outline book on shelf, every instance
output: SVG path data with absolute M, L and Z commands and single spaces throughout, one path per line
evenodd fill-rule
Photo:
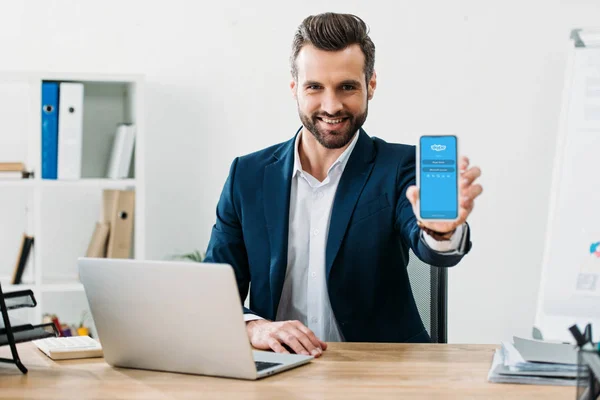
M 127 190 L 105 189 L 103 192 L 103 203 L 100 220 L 96 222 L 88 246 L 86 253 L 86 257 L 106 258 L 129 258 L 132 250 L 135 201 L 135 190 Z
M 20 172 L 25 170 L 25 166 L 24 163 L 20 162 L 0 162 L 0 172 Z
M 111 258 L 129 258 L 131 252 L 135 202 L 135 190 L 123 190 L 105 189 L 103 192 L 103 219 L 109 223 L 109 230 L 106 257 Z
M 34 240 L 33 236 L 30 236 L 25 233 L 23 233 L 20 247 L 19 251 L 13 272 L 13 276 L 11 282 L 13 284 L 21 284 L 24 271 L 28 261 L 31 250 Z
M 86 252 L 86 257 L 91 257 L 102 258 L 106 257 L 107 244 L 110 230 L 110 225 L 108 221 L 97 221 L 95 226 L 88 248 Z
M 129 176 L 135 141 L 136 132 L 136 128 L 134 124 L 126 123 L 121 123 L 117 125 L 116 133 L 113 140 L 113 144 L 107 169 L 106 177 L 112 179 L 123 179 Z
M 58 149 L 57 172 L 58 179 L 81 179 L 81 174 L 83 129 L 84 95 L 84 87 L 83 83 L 73 82 L 61 82 L 59 89 L 58 132 Z
M 29 178 L 33 176 L 32 172 L 27 171 L 24 164 L 20 162 L 0 162 L 0 180 L 4 180 L 23 179 Z
M 58 116 L 59 94 L 59 82 L 42 82 L 42 111 L 41 118 L 42 124 L 41 135 L 41 173 L 42 179 L 57 179 L 58 145 Z

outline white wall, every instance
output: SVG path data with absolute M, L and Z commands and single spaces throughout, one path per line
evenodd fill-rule
M 599 24 L 600 4 L 597 0 L 553 0 L 369 1 L 305 1 L 301 2 L 255 1 L 206 2 L 171 0 L 167 2 L 109 0 L 101 1 L 0 1 L 0 68 L 7 70 L 43 70 L 89 72 L 144 73 L 147 77 L 147 250 L 151 259 L 206 246 L 214 219 L 215 206 L 232 158 L 290 138 L 299 124 L 295 105 L 288 91 L 288 59 L 292 33 L 305 15 L 326 11 L 354 12 L 366 20 L 377 48 L 376 67 L 380 81 L 365 128 L 370 134 L 394 142 L 414 143 L 420 132 L 454 132 L 460 136 L 463 152 L 483 169 L 484 192 L 470 219 L 473 231 L 474 250 L 450 274 L 450 342 L 496 343 L 515 335 L 529 335 L 534 317 L 542 255 L 552 165 L 565 63 L 565 47 L 570 28 Z

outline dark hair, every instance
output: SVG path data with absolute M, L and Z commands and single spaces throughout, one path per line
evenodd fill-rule
M 296 58 L 302 47 L 306 44 L 311 44 L 319 49 L 329 51 L 337 51 L 342 50 L 353 44 L 359 44 L 359 45 L 365 57 L 364 71 L 368 83 L 374 71 L 375 54 L 375 46 L 368 35 L 369 31 L 367 26 L 363 20 L 356 16 L 351 14 L 341 14 L 328 12 L 316 15 L 312 15 L 305 18 L 298 28 L 294 36 L 292 47 L 292 52 L 290 60 L 292 77 L 297 80 L 297 75 Z

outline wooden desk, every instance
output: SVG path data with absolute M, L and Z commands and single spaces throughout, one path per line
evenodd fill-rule
M 487 383 L 486 379 L 495 346 L 491 345 L 384 344 L 333 343 L 320 359 L 307 365 L 257 381 L 250 381 L 109 367 L 102 359 L 73 360 L 53 362 L 30 343 L 18 345 L 21 357 L 29 373 L 23 376 L 14 365 L 0 364 L 0 398 L 39 399 L 51 398 L 56 399 L 168 399 L 241 398 L 260 399 L 275 398 L 287 400 L 294 399 L 312 399 L 341 398 L 345 400 L 359 398 L 375 399 L 392 398 L 521 399 L 575 399 L 575 387 L 562 387 L 498 384 Z M 9 356 L 8 347 L 0 347 L 0 357 Z

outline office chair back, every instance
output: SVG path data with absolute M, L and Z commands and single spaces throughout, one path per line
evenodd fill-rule
M 432 343 L 447 343 L 447 269 L 438 267 L 431 266 L 418 259 L 411 250 L 409 254 L 408 274 L 413 294 L 419 313 L 427 331 L 431 338 Z

